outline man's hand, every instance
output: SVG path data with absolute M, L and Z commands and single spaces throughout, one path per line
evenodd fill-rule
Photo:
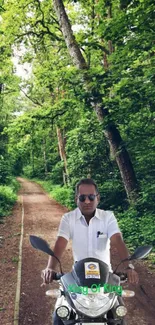
M 139 280 L 139 277 L 137 272 L 136 271 L 132 269 L 128 269 L 127 272 L 128 282 L 131 284 L 138 284 Z
M 47 267 L 46 269 L 42 270 L 41 274 L 41 278 L 43 278 L 43 284 L 48 284 L 52 282 L 53 280 L 53 274 L 56 272 L 50 268 Z
M 111 243 L 113 245 L 117 248 L 119 255 L 121 260 L 128 259 L 129 255 L 128 249 L 127 248 L 124 242 L 121 234 L 120 233 L 116 233 L 110 237 Z M 135 270 L 131 269 L 125 269 L 127 272 L 128 279 L 129 283 L 134 284 L 138 284 L 139 280 L 138 274 Z M 124 267 L 127 267 L 128 265 L 128 261 L 124 262 Z

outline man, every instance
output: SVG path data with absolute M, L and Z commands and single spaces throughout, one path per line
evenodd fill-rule
M 77 205 L 76 209 L 67 213 L 62 217 L 58 232 L 57 239 L 54 248 L 55 254 L 60 260 L 70 238 L 72 241 L 72 246 L 74 261 L 80 260 L 84 258 L 91 257 L 97 258 L 105 262 L 109 267 L 109 271 L 112 271 L 110 260 L 110 244 L 114 245 L 118 251 L 121 260 L 128 258 L 129 254 L 123 239 L 115 217 L 112 211 L 105 211 L 97 208 L 100 198 L 99 192 L 96 183 L 91 179 L 82 179 L 76 186 L 75 201 Z M 57 261 L 55 258 L 49 257 L 48 265 L 45 270 L 42 271 L 42 276 L 45 283 L 50 283 L 52 280 L 53 273 L 57 265 Z M 130 262 L 125 262 L 124 265 L 127 269 L 128 279 L 129 283 L 138 283 L 138 275 L 133 266 Z M 64 324 L 55 315 L 54 325 Z

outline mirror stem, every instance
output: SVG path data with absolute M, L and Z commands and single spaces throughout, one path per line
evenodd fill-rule
M 55 257 L 59 263 L 60 271 L 63 275 L 62 266 L 61 268 L 61 263 L 57 256 L 53 255 L 53 257 Z
M 126 261 L 130 260 L 130 257 L 127 258 L 123 260 L 121 260 L 121 261 L 116 267 L 113 273 L 115 273 L 118 268 L 120 265 L 121 264 Z

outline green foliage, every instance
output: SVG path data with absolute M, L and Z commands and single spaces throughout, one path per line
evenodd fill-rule
M 63 184 L 63 167 L 64 165 L 62 161 L 60 161 L 56 163 L 55 166 L 53 166 L 50 176 L 50 178 L 53 184 Z
M 74 196 L 74 192 L 72 187 L 62 186 L 53 184 L 52 181 L 41 181 L 37 179 L 35 179 L 49 194 L 52 198 L 53 198 L 58 202 L 65 206 L 69 209 L 75 208 Z
M 13 256 L 15 257 L 12 257 L 11 261 L 14 263 L 18 263 L 19 259 L 19 257 L 17 256 Z
M 23 167 L 23 172 L 26 177 L 31 179 L 31 178 L 35 177 L 34 171 L 32 166 L 31 165 L 27 165 Z
M 16 194 L 14 193 L 12 188 L 8 186 L 5 185 L 5 186 L 0 185 L 0 217 L 6 216 L 6 215 L 11 212 L 10 211 L 15 202 L 16 202 L 17 198 Z
M 45 181 L 44 179 L 44 181 L 36 178 L 33 179 L 42 186 L 45 190 L 46 191 L 49 193 L 52 192 L 52 191 L 55 185 L 56 186 L 55 184 L 54 186 L 50 180 Z M 57 186 L 59 186 L 58 184 Z
M 95 179 L 99 187 L 101 195 L 100 207 L 106 209 L 113 209 L 118 216 L 125 240 L 131 245 L 137 246 L 143 243 L 154 243 L 154 236 L 153 215 L 155 208 L 154 194 L 155 156 L 154 114 L 155 98 L 155 58 L 154 35 L 155 25 L 153 0 L 125 1 L 108 0 L 67 2 L 65 4 L 72 25 L 77 26 L 74 33 L 82 53 L 87 61 L 88 71 L 77 71 L 70 58 L 57 21 L 51 1 L 8 0 L 4 3 L 4 8 L 1 13 L 2 21 L 0 35 L 1 44 L 0 49 L 1 59 L 0 68 L 2 72 L 0 78 L 1 89 L 0 98 L 0 183 L 6 185 L 12 182 L 10 177 L 24 173 L 29 178 L 37 177 L 43 180 L 49 180 L 46 185 L 61 203 L 69 207 L 74 207 L 73 191 L 75 184 L 80 178 L 90 176 Z M 138 181 L 140 190 L 138 199 L 135 206 L 129 206 L 118 168 L 103 134 L 103 128 L 109 121 L 113 121 L 119 130 L 125 145 L 131 157 Z M 21 58 L 21 62 L 32 63 L 32 76 L 19 85 L 20 81 L 15 75 L 13 65 L 11 61 L 12 49 L 20 49 L 20 44 L 24 45 L 25 50 Z M 66 156 L 70 182 L 70 187 L 63 187 L 64 161 L 61 161 L 56 130 L 57 126 L 61 129 Z M 92 108 L 92 100 L 97 102 L 99 98 L 102 103 L 102 109 L 110 114 L 104 119 L 104 123 L 99 124 Z M 25 93 L 25 97 L 19 93 L 19 88 Z
M 11 209 L 16 201 L 17 200 L 17 196 L 16 194 L 19 189 L 20 186 L 18 182 L 13 176 L 11 162 L 10 160 L 5 158 L 1 155 L 0 158 L 0 218 L 10 213 Z
M 11 173 L 11 166 L 9 161 L 7 160 L 1 155 L 0 158 L 0 184 L 4 184 L 8 183 L 8 178 Z
M 155 244 L 155 224 L 154 222 L 155 214 L 148 215 L 147 211 L 141 219 L 140 222 L 140 229 L 142 236 L 143 234 L 143 239 L 141 241 L 142 245 L 151 244 L 152 244 L 154 248 Z
M 150 184 L 151 177 L 148 177 L 148 182 L 144 181 L 141 181 L 141 187 L 142 191 L 140 192 L 140 196 L 138 201 L 137 202 L 137 207 L 138 205 L 140 209 L 141 207 L 141 212 L 145 214 L 149 211 L 153 213 L 154 213 L 152 207 L 154 207 L 154 202 L 155 184 Z
M 111 179 L 110 177 L 104 180 L 103 183 L 102 183 L 98 181 L 100 192 L 101 200 L 99 204 L 99 208 L 106 210 L 117 210 L 124 210 L 128 205 L 126 198 L 125 192 L 121 182 L 118 177 L 115 179 L 114 175 L 111 175 Z
M 140 236 L 140 221 L 141 220 L 137 219 L 137 214 L 135 209 L 133 208 L 131 208 L 126 211 L 121 212 L 116 214 L 117 220 L 118 218 L 120 228 L 123 234 L 123 237 L 129 248 L 136 248 L 138 245 L 139 247 L 140 240 L 139 242 Z
M 10 176 L 8 179 L 8 186 L 12 189 L 14 193 L 18 193 L 17 192 L 20 188 L 20 184 L 14 177 Z
M 136 209 L 132 208 L 131 208 L 126 211 L 122 212 L 118 212 L 116 215 L 119 221 L 119 225 L 121 230 L 123 234 L 123 237 L 129 248 L 134 248 L 134 249 L 139 246 L 146 245 L 155 245 L 155 226 L 154 221 L 155 215 L 150 215 L 144 212 L 141 216 L 142 217 L 137 217 L 137 213 Z
M 66 186 L 61 187 L 59 186 L 56 187 L 55 186 L 50 194 L 51 194 L 51 195 L 54 199 L 70 209 L 74 206 L 75 208 L 75 204 L 73 200 L 73 192 L 71 188 L 67 188 Z

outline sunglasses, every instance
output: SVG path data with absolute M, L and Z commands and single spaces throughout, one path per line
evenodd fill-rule
M 79 201 L 81 202 L 85 202 L 86 198 L 87 198 L 87 196 L 90 201 L 94 201 L 96 197 L 97 196 L 99 195 L 97 193 L 96 195 L 92 194 L 87 195 L 81 194 L 83 195 L 78 196 Z

